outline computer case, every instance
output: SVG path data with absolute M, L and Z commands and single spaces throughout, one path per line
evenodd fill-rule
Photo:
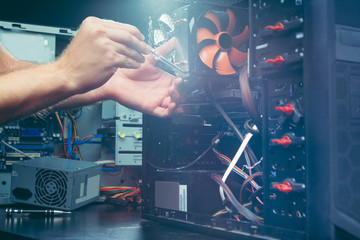
M 360 239 L 360 116 L 359 112 L 360 98 L 360 2 L 352 0 L 314 0 L 310 1 L 294 0 L 253 0 L 248 2 L 249 41 L 244 46 L 248 47 L 248 60 L 246 65 L 235 68 L 236 74 L 221 76 L 216 72 L 202 71 L 206 77 L 190 73 L 181 89 L 186 98 L 174 115 L 166 119 L 159 119 L 148 115 L 144 115 L 143 164 L 142 194 L 143 198 L 142 214 L 144 218 L 163 222 L 229 238 L 254 239 Z M 226 184 L 240 204 L 259 217 L 251 220 L 247 214 L 239 214 L 231 196 L 220 198 L 217 176 L 222 176 L 227 168 L 225 163 L 235 155 L 240 144 L 237 130 L 243 135 L 249 133 L 253 134 L 247 149 L 228 178 Z M 199 69 L 201 57 L 192 52 L 189 69 Z M 231 2 L 231 8 L 244 7 L 244 1 Z M 209 17 L 216 24 L 216 18 Z M 255 160 L 248 165 L 248 159 Z M 258 130 L 252 128 L 255 123 Z M 189 45 L 194 44 L 190 38 Z

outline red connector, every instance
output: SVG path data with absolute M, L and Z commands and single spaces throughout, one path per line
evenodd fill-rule
M 282 192 L 287 193 L 291 192 L 293 190 L 291 185 L 290 182 L 286 181 L 282 182 L 284 183 L 277 184 L 273 184 L 272 187 L 276 189 L 277 189 Z
M 285 62 L 285 60 L 282 56 L 278 55 L 275 59 L 268 59 L 264 62 L 269 63 L 271 63 L 280 65 Z
M 284 147 L 288 147 L 291 143 L 292 145 L 292 142 L 289 136 L 284 136 L 280 139 L 273 139 L 272 142 L 275 143 L 282 145 Z
M 283 112 L 288 116 L 290 116 L 295 110 L 293 106 L 291 105 L 293 104 L 286 104 L 286 105 L 282 107 L 280 106 L 276 107 L 275 110 L 279 110 Z
M 269 25 L 264 28 L 269 29 L 275 31 L 279 31 L 279 32 L 284 30 L 285 29 L 284 25 L 280 22 L 278 23 L 274 26 Z
M 292 191 L 295 192 L 301 192 L 305 190 L 305 184 L 301 183 L 296 183 L 295 179 L 289 178 L 287 178 L 282 181 L 284 182 L 274 182 L 271 184 L 273 188 L 285 193 L 288 193 Z

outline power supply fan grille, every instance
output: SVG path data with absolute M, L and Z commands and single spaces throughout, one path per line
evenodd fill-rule
M 63 206 L 66 201 L 67 189 L 67 178 L 64 173 L 58 171 L 41 169 L 36 175 L 35 190 L 35 197 L 39 204 L 44 204 L 50 206 L 55 206 L 59 207 Z
M 247 53 L 240 50 L 243 45 L 248 41 L 249 31 L 248 27 L 246 24 L 246 18 L 245 14 L 241 15 L 242 14 L 235 15 L 233 11 L 225 8 L 213 9 L 208 11 L 200 18 L 197 30 L 197 34 L 198 54 L 202 62 L 208 67 L 215 70 L 218 75 L 231 75 L 236 73 L 237 69 L 246 63 L 247 59 Z

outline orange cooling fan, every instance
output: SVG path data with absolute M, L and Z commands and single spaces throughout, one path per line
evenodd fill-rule
M 226 12 L 212 11 L 214 10 L 209 11 L 203 16 L 205 20 L 203 24 L 197 29 L 197 42 L 199 49 L 199 56 L 202 62 L 210 68 L 215 70 L 220 75 L 231 75 L 236 73 L 236 69 L 245 64 L 247 60 L 247 53 L 239 50 L 242 45 L 248 41 L 249 35 L 249 30 L 247 25 L 242 29 L 242 32 L 236 31 L 238 33 L 235 33 L 235 28 L 237 28 L 234 13 L 230 9 L 226 9 Z

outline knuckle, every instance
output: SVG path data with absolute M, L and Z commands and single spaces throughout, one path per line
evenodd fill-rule
M 107 60 L 111 65 L 111 63 L 115 63 L 118 58 L 118 54 L 116 52 L 110 51 L 107 53 Z
M 88 25 L 91 24 L 89 25 L 96 23 L 99 19 L 95 17 L 91 16 L 87 17 L 82 21 L 83 26 L 84 25 Z
M 89 35 L 91 35 L 88 37 L 95 39 L 99 38 L 99 37 L 104 35 L 105 33 L 106 35 L 106 30 L 103 28 L 99 26 L 95 26 L 91 28 L 87 31 L 89 31 Z
M 131 34 L 127 31 L 124 31 L 123 38 L 124 42 L 128 43 L 132 42 L 133 38 Z

